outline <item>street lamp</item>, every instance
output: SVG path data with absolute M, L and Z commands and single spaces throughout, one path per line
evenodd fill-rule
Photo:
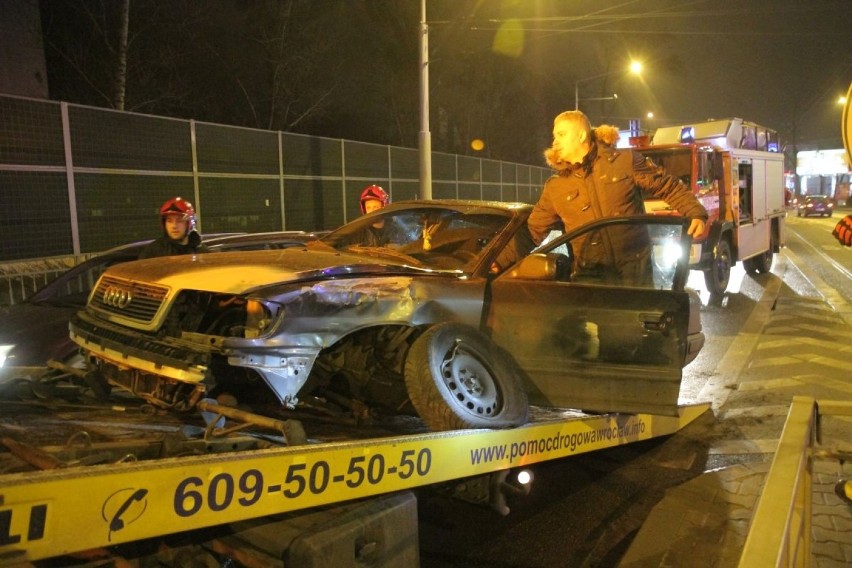
M 579 85 L 582 83 L 600 78 L 622 72 L 619 70 L 617 71 L 612 71 L 581 79 L 575 82 L 575 110 L 579 110 Z M 642 62 L 634 61 L 630 63 L 630 72 L 637 75 L 641 74 L 642 68 Z M 586 100 L 608 100 L 610 97 L 602 97 L 595 99 L 583 99 Z M 616 94 L 611 98 L 617 98 Z

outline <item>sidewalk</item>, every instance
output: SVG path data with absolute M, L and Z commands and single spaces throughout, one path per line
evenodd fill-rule
M 738 337 L 738 348 L 729 350 L 702 394 L 712 401 L 719 435 L 710 445 L 710 453 L 729 466 L 705 473 L 668 491 L 648 516 L 619 564 L 620 568 L 700 566 L 736 568 L 759 496 L 784 424 L 792 396 L 802 395 L 824 400 L 852 400 L 852 306 L 833 304 L 819 297 L 801 297 L 783 283 L 785 276 L 794 274 L 803 264 L 787 250 L 776 257 L 775 267 L 760 301 Z M 812 517 L 811 521 L 813 565 L 820 567 L 852 566 L 852 508 L 834 494 L 834 483 L 841 477 L 852 478 L 852 464 L 842 465 L 836 461 L 816 460 L 814 464 Z M 825 430 L 822 445 L 849 450 L 852 445 L 852 423 L 837 419 Z M 807 273 L 812 282 L 820 277 Z

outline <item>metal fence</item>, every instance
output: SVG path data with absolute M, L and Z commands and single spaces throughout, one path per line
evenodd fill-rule
M 416 198 L 419 187 L 419 161 L 416 149 L 229 126 L 130 113 L 50 101 L 0 95 L 0 261 L 92 252 L 157 234 L 156 209 L 165 200 L 178 194 L 194 201 L 204 232 L 331 229 L 358 215 L 358 197 L 364 186 L 375 182 L 389 191 L 393 200 Z M 433 197 L 533 201 L 550 171 L 546 168 L 435 152 L 433 156 Z
M 156 210 L 166 199 L 179 195 L 191 200 L 199 213 L 199 228 L 206 233 L 290 230 L 314 231 L 334 228 L 360 214 L 358 200 L 362 187 L 374 183 L 384 186 L 394 201 L 416 198 L 419 188 L 419 155 L 416 149 L 245 128 L 131 113 L 43 100 L 0 95 L 0 304 L 14 303 L 19 294 L 10 292 L 11 300 L 3 297 L 10 276 L 51 272 L 43 266 L 35 267 L 31 259 L 53 258 L 73 263 L 83 255 L 159 235 Z M 432 152 L 433 197 L 534 202 L 551 170 L 546 168 L 459 155 Z M 19 283 L 24 297 L 32 286 Z

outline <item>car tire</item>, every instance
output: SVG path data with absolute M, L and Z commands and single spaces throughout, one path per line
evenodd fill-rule
M 704 273 L 705 283 L 708 291 L 714 295 L 720 295 L 724 293 L 729 283 L 731 268 L 733 263 L 731 253 L 730 246 L 727 240 L 723 238 L 719 241 L 710 266 Z
M 519 373 L 507 354 L 484 335 L 475 329 L 452 322 L 432 326 L 414 341 L 406 360 L 404 376 L 409 396 L 418 414 L 433 431 L 475 428 L 511 428 L 527 423 L 529 410 L 528 399 Z
M 766 274 L 770 272 L 773 260 L 773 252 L 770 250 L 767 251 L 757 256 L 748 259 L 744 262 L 744 266 L 747 273 L 754 276 L 755 275 Z

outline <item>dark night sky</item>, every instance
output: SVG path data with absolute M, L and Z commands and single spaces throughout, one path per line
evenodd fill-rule
M 709 0 L 553 1 L 527 0 L 498 3 L 505 7 L 511 4 L 527 30 L 523 55 L 530 65 L 538 65 L 553 79 L 550 88 L 563 89 L 565 109 L 573 106 L 574 82 L 580 80 L 581 97 L 600 97 L 615 91 L 620 95 L 617 103 L 594 101 L 580 104 L 595 122 L 610 121 L 625 127 L 627 121 L 653 111 L 656 118 L 648 126 L 736 116 L 781 130 L 790 144 L 794 129 L 797 146 L 841 147 L 839 95 L 845 94 L 852 79 L 852 0 L 736 0 L 723 2 Z M 618 72 L 590 82 L 581 80 L 621 68 L 630 57 L 645 61 L 646 69 L 641 79 Z M 480 1 L 480 11 L 499 2 Z M 481 24 L 479 33 L 486 33 L 487 24 Z
M 838 96 L 846 93 L 852 79 L 852 0 L 476 0 L 427 0 L 430 50 L 430 114 L 433 150 L 471 154 L 470 139 L 486 140 L 485 157 L 540 164 L 542 149 L 549 143 L 552 117 L 574 105 L 574 83 L 580 81 L 581 99 L 619 93 L 618 101 L 581 101 L 594 124 L 611 123 L 625 129 L 630 119 L 641 119 L 643 128 L 736 116 L 778 130 L 788 150 L 842 147 Z M 129 59 L 128 110 L 248 126 L 279 129 L 386 144 L 416 146 L 419 126 L 417 45 L 420 0 L 221 0 L 210 4 L 176 0 L 131 0 L 131 51 Z M 106 69 L 93 67 L 86 82 L 56 49 L 69 53 L 83 45 L 90 63 L 109 61 L 109 52 L 85 28 L 90 10 L 113 10 L 120 2 L 102 4 L 97 0 L 41 0 L 44 35 L 53 43 L 47 54 L 51 97 L 72 102 L 109 106 L 90 86 Z M 269 63 L 258 39 L 272 35 L 283 6 L 294 7 L 285 48 L 284 91 L 271 89 Z M 622 72 L 631 58 L 645 62 L 642 78 Z M 273 106 L 270 92 L 285 93 Z M 286 118 L 279 114 L 286 104 L 291 111 Z M 150 100 L 160 105 L 133 106 Z

